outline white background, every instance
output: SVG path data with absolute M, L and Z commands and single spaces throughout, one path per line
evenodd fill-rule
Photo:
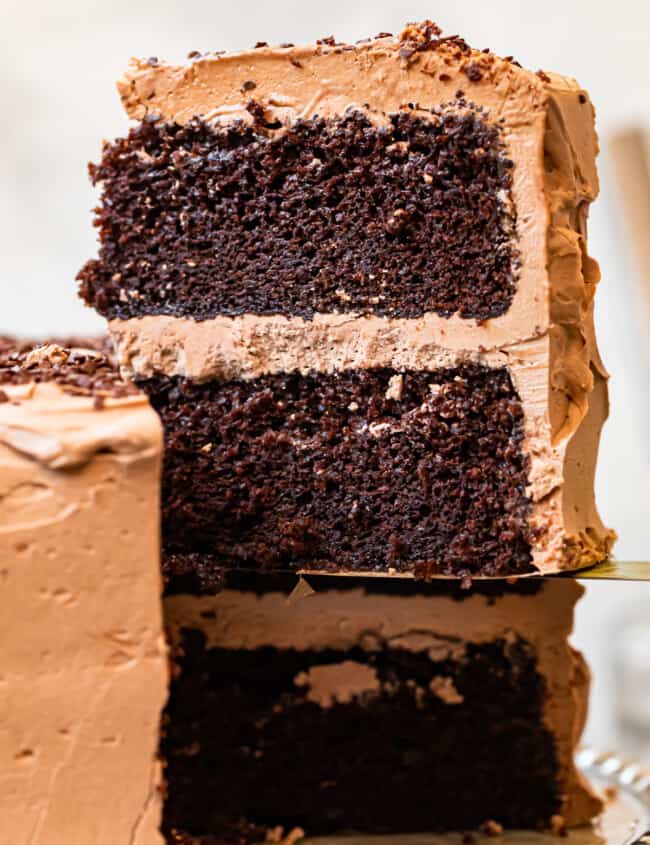
M 429 17 L 441 24 L 447 34 L 459 33 L 475 46 L 513 55 L 527 67 L 549 69 L 577 77 L 591 94 L 597 108 L 603 151 L 601 157 L 602 195 L 592 212 L 590 250 L 601 262 L 603 277 L 597 315 L 603 356 L 611 372 L 612 416 L 604 439 L 598 479 L 599 498 L 604 518 L 620 533 L 619 558 L 650 558 L 650 484 L 649 421 L 650 345 L 647 328 L 650 311 L 650 279 L 646 291 L 627 257 L 622 205 L 608 152 L 609 138 L 623 126 L 642 124 L 649 118 L 650 66 L 650 4 L 641 0 L 548 0 L 544 2 L 468 0 L 462 3 L 385 0 L 314 0 L 265 2 L 209 0 L 65 0 L 33 2 L 2 0 L 0 32 L 0 181 L 0 331 L 28 334 L 57 334 L 101 330 L 102 322 L 76 300 L 74 274 L 95 251 L 95 236 L 89 221 L 94 196 L 87 180 L 85 162 L 98 157 L 101 139 L 124 133 L 127 124 L 113 86 L 131 54 L 180 60 L 191 50 L 235 49 L 251 46 L 256 40 L 301 42 L 332 34 L 343 40 L 353 40 L 385 30 L 398 32 L 404 22 Z M 637 605 L 650 620 L 650 585 L 603 584 L 592 585 L 579 611 L 576 640 L 587 653 L 596 677 L 588 739 L 607 746 L 616 743 L 611 655 L 621 618 Z

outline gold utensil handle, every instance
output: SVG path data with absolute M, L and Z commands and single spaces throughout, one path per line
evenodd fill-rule
M 575 572 L 562 573 L 562 575 L 575 578 L 579 580 L 608 580 L 645 581 L 650 582 L 650 561 L 624 561 L 613 559 L 608 559 L 586 569 Z

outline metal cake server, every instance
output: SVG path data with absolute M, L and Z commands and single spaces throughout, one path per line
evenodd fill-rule
M 560 573 L 561 577 L 570 577 L 580 580 L 603 580 L 646 581 L 650 582 L 650 561 L 623 561 L 615 559 L 608 559 L 583 570 Z
M 513 578 L 570 578 L 576 580 L 601 580 L 650 582 L 650 561 L 624 561 L 616 559 L 607 559 L 589 567 L 578 570 L 574 569 L 551 573 L 530 572 Z M 370 579 L 397 581 L 411 581 L 415 579 L 412 573 L 382 572 L 364 572 L 362 576 L 353 571 L 339 571 L 333 572 L 306 568 L 298 571 L 299 580 L 292 596 L 303 598 L 302 591 L 306 590 L 309 595 L 313 590 L 309 581 L 314 578 L 326 579 L 333 578 L 359 578 L 363 581 Z M 469 581 L 482 581 L 503 580 L 504 576 L 477 576 L 469 576 Z M 437 575 L 431 578 L 432 581 L 460 581 L 459 576 Z

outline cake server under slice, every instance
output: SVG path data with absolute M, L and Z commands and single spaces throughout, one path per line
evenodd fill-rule
M 580 580 L 606 580 L 645 581 L 650 581 L 650 561 L 625 561 L 614 559 L 608 559 L 583 570 L 558 573 L 562 577 L 570 577 Z

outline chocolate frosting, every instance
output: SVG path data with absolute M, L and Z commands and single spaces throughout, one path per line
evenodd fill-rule
M 98 406 L 96 396 L 68 394 L 64 385 L 46 381 L 2 385 L 4 401 L 0 402 L 0 552 L 2 669 L 0 675 L 0 807 L 3 841 L 75 845 L 163 845 L 158 829 L 160 812 L 160 773 L 156 758 L 160 713 L 167 694 L 166 649 L 162 633 L 159 561 L 159 484 L 162 437 L 158 419 L 142 395 L 106 396 Z

